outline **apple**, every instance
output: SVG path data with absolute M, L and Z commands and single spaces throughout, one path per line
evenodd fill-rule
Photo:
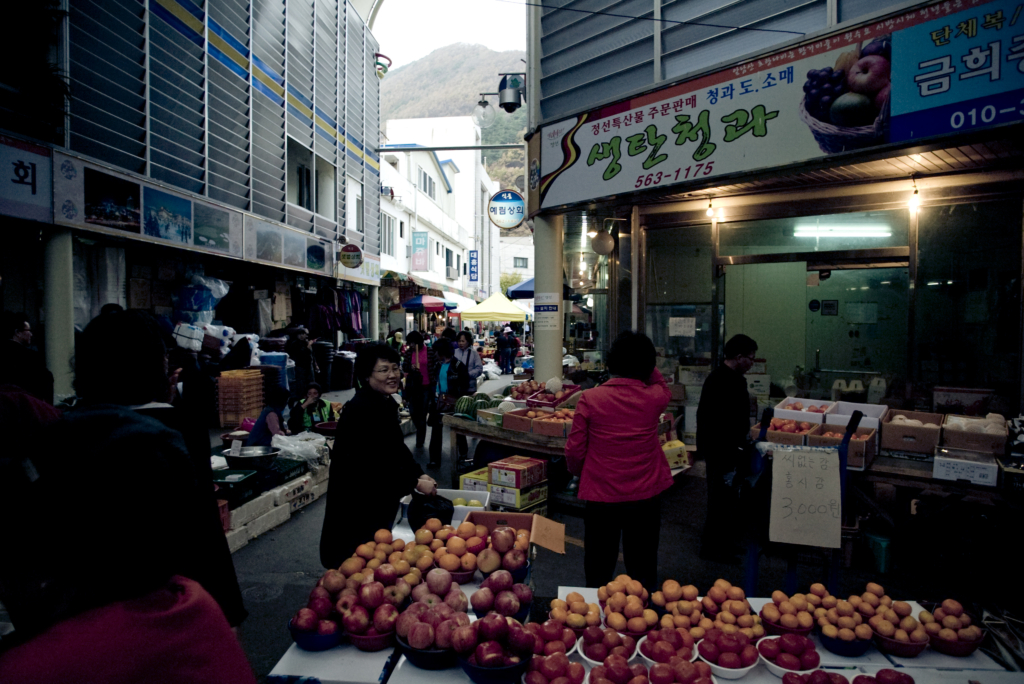
M 371 569 L 363 573 L 363 578 L 360 582 L 360 585 L 366 584 L 375 581 L 374 571 Z
M 427 612 L 420 616 L 420 621 L 430 625 L 431 627 L 436 629 L 439 625 L 447 619 L 445 615 L 438 607 L 434 607 L 427 611 Z
M 435 630 L 435 647 L 439 649 L 451 649 L 453 644 L 453 636 L 454 632 L 458 627 L 457 623 L 453 620 L 449 619 L 441 623 Z
M 384 603 L 384 585 L 378 582 L 374 581 L 361 586 L 359 590 L 359 603 L 369 610 L 373 610 Z
M 331 620 L 318 620 L 317 634 L 322 635 L 326 635 L 337 634 L 339 630 L 337 623 Z
M 341 596 L 335 605 L 335 611 L 342 616 L 349 614 L 354 606 L 358 605 L 358 600 L 357 596 L 350 594 Z
M 890 83 L 891 66 L 889 60 L 879 55 L 868 55 L 863 57 L 851 68 L 847 78 L 847 84 L 852 92 L 873 96 L 885 86 Z
M 422 597 L 419 602 L 425 604 L 429 607 L 433 607 L 443 603 L 443 600 L 439 596 L 429 593 Z
M 398 607 L 404 602 L 405 598 L 400 589 L 395 586 L 389 586 L 384 588 L 384 603 Z
M 411 593 L 411 596 L 414 601 L 420 601 L 424 597 L 432 593 L 429 588 L 424 582 L 413 586 Z
M 854 92 L 850 92 L 842 95 L 833 102 L 829 110 L 831 122 L 838 126 L 849 127 L 856 127 L 869 125 L 875 120 L 876 112 L 872 99 L 867 95 Z M 783 431 L 791 431 L 783 427 Z
M 458 626 L 467 626 L 471 624 L 471 621 L 467 613 L 463 612 L 457 612 L 453 614 L 451 619 L 455 620 Z
M 431 593 L 441 596 L 446 596 L 452 586 L 452 577 L 450 572 L 441 568 L 435 568 L 428 573 L 426 577 L 426 583 Z
M 322 585 L 318 585 L 314 587 L 309 596 L 310 601 L 316 598 L 324 598 L 330 600 L 331 598 L 331 593 L 326 590 Z M 345 589 L 344 584 L 341 591 Z
M 889 60 L 891 53 L 891 38 L 887 35 L 875 39 L 870 42 L 861 49 L 860 53 L 862 57 L 872 55 L 878 55 Z
M 515 623 L 509 626 L 508 634 L 506 638 L 506 642 L 510 648 L 519 653 L 525 655 L 531 655 L 535 644 L 535 635 L 528 631 L 520 623 Z
M 507 569 L 494 571 L 487 579 L 487 586 L 496 594 L 504 591 L 511 590 L 514 582 L 512 575 Z
M 493 592 L 490 588 L 484 587 L 474 592 L 470 599 L 470 601 L 475 611 L 480 612 L 486 612 L 492 610 L 494 604 L 495 596 Z
M 410 605 L 404 612 L 413 614 L 419 619 L 428 611 L 430 607 L 423 603 L 419 602 L 415 602 Z
M 372 621 L 373 626 L 378 632 L 384 634 L 395 630 L 397 621 L 399 616 L 399 612 L 396 606 L 385 602 L 374 610 Z
M 495 612 L 492 612 L 477 621 L 479 633 L 479 638 L 484 641 L 500 641 L 504 640 L 508 632 L 508 624 L 503 616 Z
M 399 590 L 404 598 L 408 598 L 411 594 L 413 587 L 409 583 L 404 577 L 399 577 L 396 581 L 394 586 Z
M 494 610 L 506 616 L 513 616 L 520 611 L 520 603 L 518 599 L 512 591 L 502 591 L 496 595 L 494 602 Z
M 346 578 L 340 571 L 333 569 L 329 569 L 323 576 L 322 588 L 326 590 L 331 594 L 335 594 L 341 591 L 346 585 Z
M 293 628 L 300 631 L 314 631 L 318 629 L 318 623 L 320 619 L 316 612 L 309 608 L 301 608 L 292 619 L 291 623 Z
M 469 605 L 469 601 L 464 592 L 460 591 L 455 592 L 451 592 L 446 596 L 445 602 L 454 612 L 467 612 Z
M 521 549 L 513 548 L 504 554 L 502 561 L 502 567 L 506 570 L 510 572 L 519 570 L 526 565 L 526 555 Z
M 501 567 L 502 555 L 495 550 L 490 548 L 486 548 L 477 555 L 477 566 L 480 571 L 485 574 L 493 573 Z
M 891 91 L 891 84 L 886 84 L 874 97 L 873 103 L 877 111 L 881 111 L 885 104 L 886 100 L 889 96 Z
M 540 664 L 539 671 L 550 681 L 566 675 L 569 665 L 568 657 L 563 653 L 555 654 L 548 657 Z
M 575 633 L 572 629 L 565 627 L 562 631 L 561 641 L 565 644 L 566 651 L 571 650 L 576 642 L 576 638 Z
M 412 626 L 407 638 L 410 647 L 420 650 L 431 648 L 434 642 L 434 630 L 430 625 L 420 622 Z
M 317 597 L 312 599 L 308 602 L 307 607 L 315 612 L 319 619 L 325 619 L 334 609 L 334 605 L 329 598 Z
M 512 591 L 519 600 L 521 605 L 525 605 L 531 603 L 533 598 L 533 593 L 529 586 L 521 583 L 513 584 Z
M 485 668 L 495 668 L 504 666 L 504 652 L 501 644 L 494 640 L 487 640 L 477 646 L 474 653 L 476 660 L 478 666 Z
M 403 638 L 407 638 L 412 626 L 420 622 L 419 617 L 416 615 L 406 611 L 399 616 L 395 626 L 397 634 Z
M 548 679 L 538 671 L 534 670 L 535 671 L 529 671 L 524 677 L 525 684 L 548 684 Z
M 359 635 L 365 633 L 370 625 L 370 615 L 366 608 L 361 605 L 355 605 L 348 615 L 343 616 L 343 625 L 346 632 Z
M 467 625 L 457 627 L 453 632 L 452 637 L 452 646 L 456 652 L 463 655 L 474 651 L 478 643 L 476 630 L 472 627 Z
M 392 564 L 386 563 L 379 566 L 374 572 L 374 579 L 386 587 L 394 585 L 398 578 L 398 573 L 396 568 Z
M 506 526 L 500 526 L 491 531 L 491 547 L 500 554 L 505 554 L 514 547 L 516 536 L 516 532 L 513 528 Z
M 608 648 L 602 643 L 597 643 L 586 646 L 584 652 L 587 657 L 594 661 L 603 662 L 608 655 Z

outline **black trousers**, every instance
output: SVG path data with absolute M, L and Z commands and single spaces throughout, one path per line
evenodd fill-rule
M 660 495 L 652 498 L 636 501 L 611 503 L 588 501 L 584 512 L 585 532 L 584 537 L 585 553 L 584 566 L 587 587 L 600 587 L 613 579 L 621 541 L 626 572 L 634 579 L 638 580 L 652 593 L 657 590 L 658 549 L 661 519 Z
M 427 418 L 427 412 L 426 397 L 429 386 L 425 386 L 420 383 L 407 383 L 404 392 L 404 396 L 410 407 L 410 416 L 416 428 L 416 446 L 423 446 L 426 438 Z
M 703 552 L 732 552 L 739 548 L 735 537 L 736 529 L 742 529 L 743 525 L 737 528 L 740 518 L 740 503 L 738 495 L 739 474 L 735 456 L 731 451 L 711 452 L 706 459 L 707 467 L 706 479 L 707 487 L 707 515 L 701 541 Z M 726 482 L 729 472 L 734 474 L 731 482 Z
M 431 428 L 431 432 L 429 448 L 429 461 L 433 464 L 438 464 L 442 461 L 443 447 L 443 440 L 444 428 L 442 422 L 443 414 L 436 411 L 431 412 L 428 422 Z M 464 458 L 468 456 L 468 441 L 466 435 L 457 435 L 457 448 L 459 457 Z

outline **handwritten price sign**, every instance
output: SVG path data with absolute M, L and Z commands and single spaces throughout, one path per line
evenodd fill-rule
M 773 476 L 769 533 L 770 541 L 828 548 L 839 548 L 841 543 L 841 494 L 838 452 L 800 451 L 789 449 L 774 449 Z

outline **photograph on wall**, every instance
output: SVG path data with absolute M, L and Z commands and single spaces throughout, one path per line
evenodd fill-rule
M 145 235 L 183 244 L 192 244 L 192 205 L 191 200 L 146 186 L 143 190 L 144 210 L 143 230 Z
M 306 239 L 306 267 L 312 270 L 323 271 L 326 265 L 326 250 L 324 244 L 317 240 L 311 239 Z
M 129 181 L 86 167 L 84 171 L 84 219 L 86 223 L 136 233 L 141 233 L 140 216 L 140 187 L 138 183 Z
M 306 238 L 301 235 L 296 234 L 286 230 L 282 230 L 283 236 L 283 262 L 285 265 L 305 268 L 307 260 L 306 257 Z
M 257 224 L 256 233 L 256 259 L 278 263 L 282 263 L 282 238 L 280 230 L 276 227 L 269 224 L 262 223 Z
M 226 253 L 236 254 L 241 251 L 237 235 L 241 216 L 206 204 L 195 202 L 193 206 L 194 216 L 193 220 L 194 242 L 195 246 Z M 234 246 L 232 242 L 232 236 L 233 232 L 235 235 Z

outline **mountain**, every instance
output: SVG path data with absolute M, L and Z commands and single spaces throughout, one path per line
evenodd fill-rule
M 496 92 L 500 72 L 525 71 L 525 51 L 496 52 L 478 44 L 458 43 L 439 48 L 423 58 L 390 71 L 381 83 L 381 125 L 389 119 L 471 116 L 481 92 Z M 510 116 L 498 108 L 493 126 L 483 130 L 483 144 L 508 144 L 522 142 L 527 124 L 526 107 L 522 107 Z M 515 179 L 524 173 L 523 153 L 515 150 L 485 152 L 488 174 L 504 187 L 515 187 Z M 497 97 L 490 97 L 491 106 L 496 106 Z

